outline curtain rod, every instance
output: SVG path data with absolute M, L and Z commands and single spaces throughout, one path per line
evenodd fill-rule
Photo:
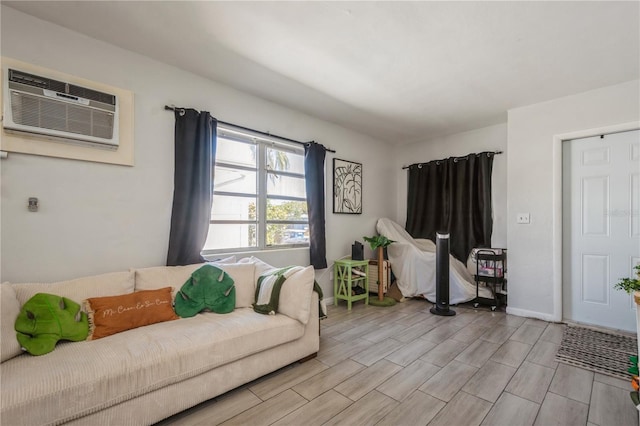
M 409 169 L 411 166 L 416 165 L 423 165 L 433 161 L 444 161 L 444 159 L 440 160 L 432 160 L 428 162 L 419 163 L 415 163 L 411 165 L 407 166 L 403 166 L 402 169 Z M 495 155 L 499 155 L 503 153 L 503 151 L 487 151 L 479 153 L 474 155 L 479 155 L 483 153 L 490 153 Z M 448 158 L 460 159 L 464 159 L 469 156 L 468 155 L 472 155 L 473 154 L 469 154 L 464 156 L 456 157 L 450 157 Z
M 231 126 L 243 130 L 248 131 L 262 135 L 302 145 L 306 145 L 315 141 L 302 142 L 288 138 L 269 133 L 270 132 L 264 132 L 231 123 L 218 120 L 217 121 L 219 124 Z M 184 111 L 184 108 L 180 108 L 178 107 L 165 105 L 164 108 L 166 110 L 177 111 Z M 336 151 L 325 147 L 325 151 L 335 153 Z

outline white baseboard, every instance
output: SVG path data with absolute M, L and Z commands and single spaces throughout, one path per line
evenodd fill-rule
M 327 297 L 323 298 L 327 306 L 335 304 L 334 303 L 334 297 Z
M 507 314 L 524 317 L 538 319 L 550 322 L 555 322 L 554 316 L 553 314 L 549 314 L 533 311 L 526 310 L 522 309 L 514 308 L 507 306 L 506 311 Z

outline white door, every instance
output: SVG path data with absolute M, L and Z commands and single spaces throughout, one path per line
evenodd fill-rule
M 640 262 L 640 131 L 632 131 L 563 142 L 563 319 L 582 323 L 630 331 L 636 331 L 635 304 L 631 295 L 613 288 L 620 278 L 633 276 L 633 266 Z

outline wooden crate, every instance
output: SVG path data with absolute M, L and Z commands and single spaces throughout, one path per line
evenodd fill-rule
M 378 260 L 369 260 L 368 277 L 368 282 L 369 292 L 378 293 Z M 383 293 L 387 293 L 388 289 L 391 279 L 391 271 L 390 262 L 386 259 L 383 263 Z

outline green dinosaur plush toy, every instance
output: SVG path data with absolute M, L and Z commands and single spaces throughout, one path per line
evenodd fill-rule
M 23 349 L 33 355 L 42 355 L 53 351 L 57 342 L 61 340 L 80 341 L 87 339 L 89 328 L 87 313 L 81 312 L 79 304 L 69 299 L 55 295 L 43 293 L 37 293 L 23 305 L 15 323 L 15 329 L 17 333 L 17 339 Z
M 206 264 L 193 272 L 191 276 L 185 283 L 175 297 L 175 312 L 181 317 L 185 318 L 194 316 L 203 310 L 208 309 L 213 312 L 222 314 L 231 312 L 235 309 L 236 298 L 235 287 L 233 279 L 222 270 L 212 265 Z

